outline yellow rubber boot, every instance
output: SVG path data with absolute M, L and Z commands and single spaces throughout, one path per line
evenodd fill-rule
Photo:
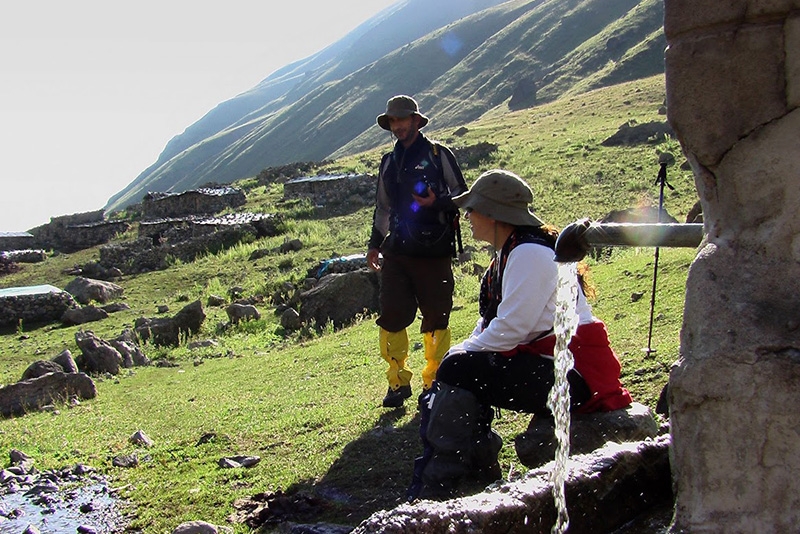
M 380 330 L 380 343 L 381 357 L 389 363 L 389 368 L 386 373 L 390 388 L 395 390 L 403 386 L 409 386 L 412 376 L 412 372 L 407 366 L 406 362 L 408 357 L 409 342 L 406 329 L 396 332 L 390 332 L 382 328 Z
M 389 387 L 382 403 L 385 408 L 396 408 L 402 406 L 405 400 L 411 396 L 411 388 L 410 384 L 412 373 L 406 364 L 409 343 L 406 329 L 396 332 L 389 332 L 381 327 L 380 332 L 380 345 L 381 355 L 389 365 L 386 375 L 389 383 Z
M 436 330 L 432 332 L 425 332 L 423 335 L 425 353 L 426 365 L 422 372 L 423 386 L 424 391 L 430 389 L 434 380 L 439 366 L 444 356 L 450 347 L 451 341 L 451 330 L 448 328 L 441 330 Z

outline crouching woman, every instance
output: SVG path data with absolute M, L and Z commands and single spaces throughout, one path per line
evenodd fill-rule
M 514 173 L 502 170 L 491 170 L 482 174 L 468 191 L 452 200 L 465 211 L 474 239 L 490 243 L 496 252 L 481 282 L 478 323 L 469 337 L 449 350 L 437 371 L 435 386 L 427 397 L 422 400 L 420 433 L 425 451 L 415 462 L 414 479 L 406 497 L 444 498 L 501 478 L 498 456 L 503 440 L 490 428 L 495 407 L 534 414 L 538 417 L 553 417 L 546 405 L 548 394 L 554 383 L 554 323 L 558 269 L 553 254 L 558 231 L 553 227 L 545 224 L 527 207 L 532 201 L 532 192 L 526 183 Z M 593 315 L 582 286 L 576 305 L 579 324 L 569 346 L 576 362 L 568 374 L 572 410 L 583 413 L 624 408 L 633 401 L 620 381 L 620 362 L 610 346 L 605 325 Z

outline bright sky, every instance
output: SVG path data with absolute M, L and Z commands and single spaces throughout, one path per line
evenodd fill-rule
M 3 2 L 0 11 L 0 231 L 25 231 L 49 221 L 50 217 L 101 209 L 107 201 L 155 161 L 167 142 L 220 103 L 253 87 L 276 69 L 317 52 L 397 0 L 231 0 L 212 2 L 205 0 L 140 0 L 136 2 L 117 2 L 106 0 L 26 0 Z

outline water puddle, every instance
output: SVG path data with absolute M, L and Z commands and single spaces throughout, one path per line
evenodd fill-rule
M 47 482 L 39 482 L 29 487 L 7 490 L 0 497 L 0 533 L 19 534 L 30 526 L 36 527 L 41 534 L 83 533 L 110 534 L 123 532 L 128 522 L 120 510 L 121 502 L 102 480 L 89 480 L 84 483 L 60 487 Z

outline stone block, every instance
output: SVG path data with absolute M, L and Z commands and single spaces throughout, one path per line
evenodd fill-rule
M 609 412 L 599 412 L 587 414 L 572 414 L 570 426 L 570 454 L 585 454 L 602 447 L 608 442 L 620 443 L 655 437 L 658 433 L 658 426 L 649 408 L 639 403 L 633 403 L 626 408 Z M 527 431 L 515 437 L 515 449 L 522 464 L 530 468 L 538 467 L 554 459 L 557 446 L 553 419 L 533 417 Z
M 654 506 L 672 502 L 669 450 L 670 438 L 666 435 L 641 442 L 611 443 L 589 454 L 571 457 L 566 469 L 565 492 L 570 534 L 591 534 L 613 532 Z M 525 473 L 511 481 L 492 484 L 482 493 L 441 502 L 422 500 L 374 513 L 353 530 L 353 534 L 391 534 L 401 532 L 435 534 L 464 533 L 505 534 L 512 532 L 550 533 L 556 519 L 551 478 L 554 463 Z
M 777 17 L 781 18 L 790 11 L 800 9 L 800 0 L 665 0 L 665 9 L 664 28 L 667 39 L 673 39 L 684 33 L 695 31 L 700 28 L 715 26 L 737 25 L 748 22 L 762 21 Z
M 785 30 L 786 70 L 787 92 L 787 107 L 794 108 L 800 107 L 800 15 L 797 15 L 787 20 Z
M 682 144 L 685 152 L 692 152 L 701 164 L 708 167 L 716 165 L 724 154 L 740 139 L 759 127 L 785 114 L 786 109 L 783 24 L 774 24 L 765 26 L 749 26 L 732 29 L 718 29 L 669 44 L 665 57 L 666 70 L 673 74 L 666 79 L 669 120 Z

